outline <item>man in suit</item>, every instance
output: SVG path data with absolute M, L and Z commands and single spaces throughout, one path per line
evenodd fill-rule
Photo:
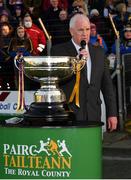
M 70 41 L 63 44 L 57 45 L 52 47 L 51 52 L 51 56 L 72 56 L 70 57 L 82 56 L 86 59 L 86 63 L 84 67 L 81 71 L 80 82 L 80 89 L 79 94 L 80 102 L 80 107 L 76 106 L 75 99 L 70 105 L 71 109 L 73 110 L 76 116 L 76 120 L 81 121 L 100 121 L 101 117 L 101 109 L 100 90 L 102 91 L 104 98 L 106 106 L 106 111 L 108 124 L 108 128 L 112 131 L 117 128 L 117 118 L 116 101 L 113 89 L 113 87 L 108 68 L 105 64 L 105 55 L 103 49 L 99 47 L 95 47 L 89 44 L 90 32 L 90 23 L 88 17 L 83 14 L 75 14 L 70 20 L 69 26 L 69 30 L 72 37 Z M 61 84 L 61 86 L 64 91 L 66 95 L 67 101 L 68 102 L 76 81 L 75 75 Z M 85 48 L 81 48 L 81 42 L 83 39 L 86 43 Z

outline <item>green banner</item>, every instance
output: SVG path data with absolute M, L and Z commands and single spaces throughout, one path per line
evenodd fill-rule
M 100 179 L 102 175 L 101 162 L 102 164 L 102 152 L 101 131 L 101 127 L 99 126 L 97 127 L 52 127 L 36 128 L 4 127 L 0 127 L 0 178 L 3 179 L 40 179 Z

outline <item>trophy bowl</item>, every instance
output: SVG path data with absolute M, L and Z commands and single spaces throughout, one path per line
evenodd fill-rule
M 60 123 L 69 121 L 72 117 L 72 113 L 69 109 L 66 102 L 66 98 L 65 95 L 58 85 L 58 82 L 68 78 L 72 76 L 73 74 L 72 62 L 75 60 L 75 57 L 59 56 L 25 56 L 27 57 L 23 57 L 24 70 L 24 74 L 28 77 L 32 79 L 40 82 L 41 87 L 34 94 L 34 101 L 30 106 L 29 110 L 26 110 L 28 111 L 24 113 L 24 119 L 29 121 L 35 125 L 41 124 L 44 125 L 48 123 L 46 122 L 52 122 L 52 124 L 56 124 L 57 122 L 61 122 Z M 40 123 L 35 123 L 38 122 Z
M 73 72 L 72 67 L 72 59 L 76 59 L 75 58 L 60 56 L 62 57 L 54 56 L 45 56 L 47 57 L 41 56 L 28 56 L 24 57 L 24 69 L 25 75 L 29 77 L 35 79 L 33 80 L 37 80 L 41 82 L 50 81 L 55 81 L 64 79 L 72 75 Z
M 62 57 L 54 56 L 46 56 L 48 57 L 40 56 L 27 56 L 29 57 L 24 57 L 24 72 L 26 76 L 30 78 L 40 82 L 41 87 L 35 94 L 35 102 L 46 102 L 50 103 L 55 102 L 61 102 L 66 101 L 65 95 L 64 94 L 60 88 L 59 90 L 58 83 L 60 81 L 69 78 L 73 73 L 72 64 L 72 60 L 75 58 L 60 56 Z

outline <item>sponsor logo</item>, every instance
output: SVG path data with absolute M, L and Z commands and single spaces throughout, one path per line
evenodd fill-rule
M 4 169 L 4 173 L 8 175 L 27 176 L 36 176 L 40 177 L 40 176 L 48 178 L 69 178 L 71 174 L 72 162 L 72 155 L 68 147 L 69 146 L 66 141 L 65 139 L 59 140 L 61 139 L 54 140 L 50 138 L 48 138 L 44 140 L 42 139 L 34 145 L 14 144 L 3 144 L 3 155 Z
M 1 92 L 0 95 L 0 101 L 5 101 L 6 99 L 10 93 L 11 92 Z
M 21 113 L 16 111 L 17 107 L 17 103 L 18 93 L 17 91 L 0 91 L 0 114 L 6 113 L 7 114 L 19 114 Z M 27 108 L 28 109 L 30 105 L 34 100 L 34 91 L 25 91 L 26 101 L 25 103 Z

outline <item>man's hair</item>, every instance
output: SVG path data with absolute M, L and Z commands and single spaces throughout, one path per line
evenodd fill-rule
M 75 14 L 75 15 L 71 17 L 69 24 L 69 27 L 72 28 L 73 28 L 75 24 L 79 17 L 79 19 L 84 19 L 86 19 L 84 20 L 89 21 L 88 17 L 85 15 L 81 13 L 79 13 Z

